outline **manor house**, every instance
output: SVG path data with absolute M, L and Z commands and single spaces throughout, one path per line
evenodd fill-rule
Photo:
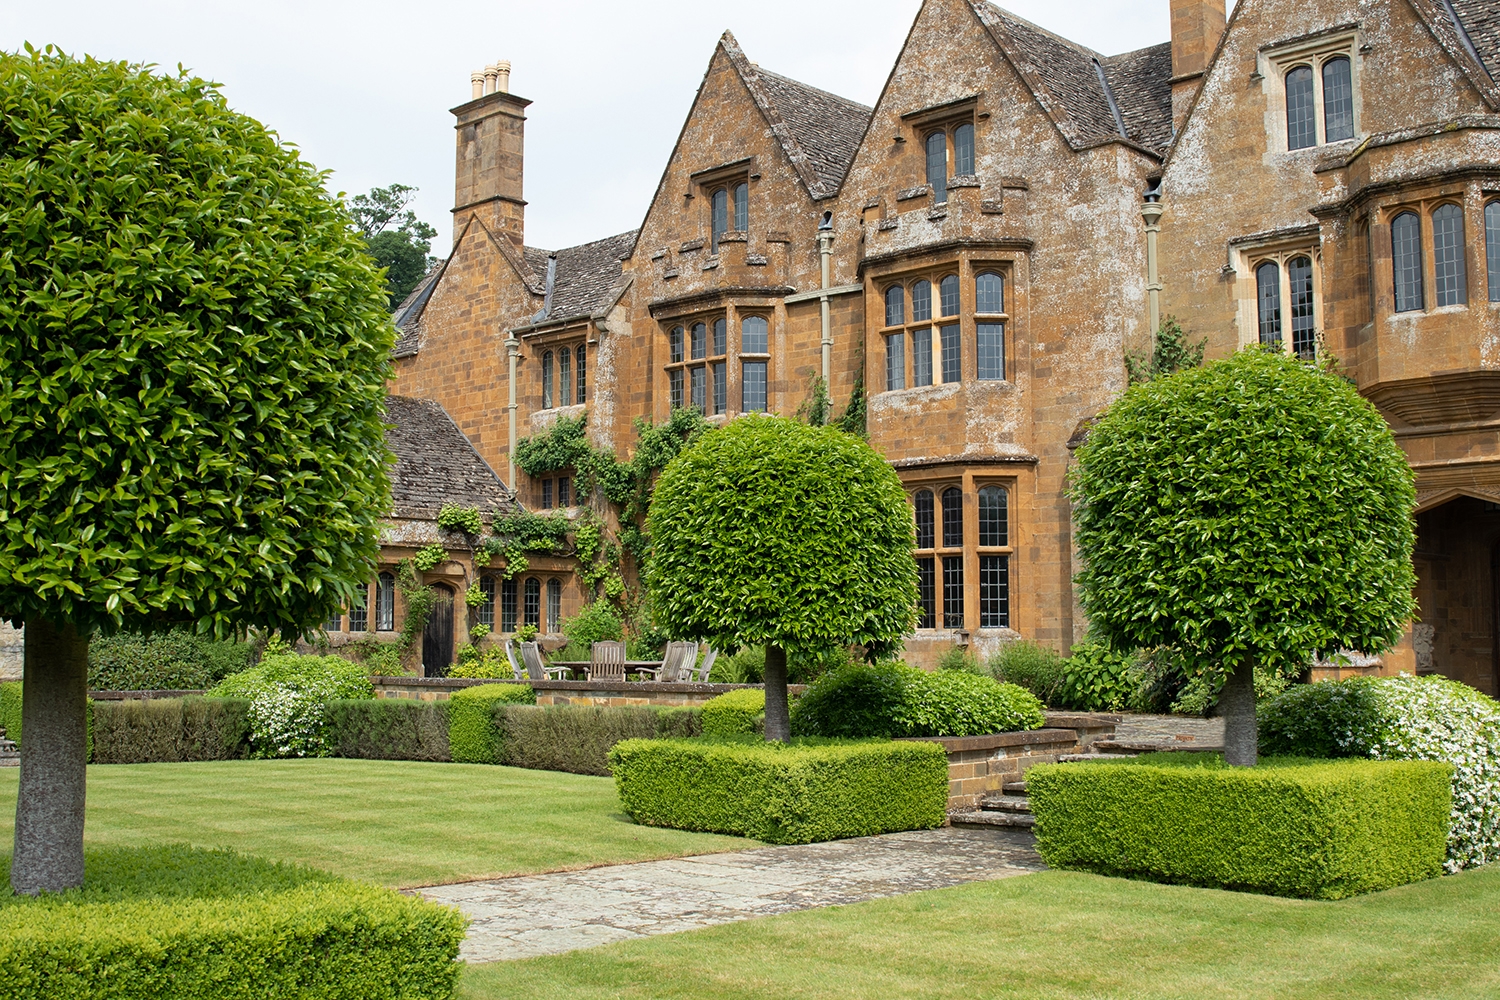
M 1226 23 L 1223 0 L 1169 0 L 1172 38 L 1139 51 L 1103 55 L 980 0 L 923 0 L 892 72 L 873 109 L 761 68 L 727 31 L 712 52 L 694 103 L 637 230 L 551 251 L 526 244 L 522 133 L 532 102 L 510 92 L 508 63 L 472 75 L 470 99 L 454 108 L 457 148 L 452 251 L 399 310 L 394 395 L 437 405 L 399 409 L 453 425 L 454 450 L 472 450 L 526 509 L 569 508 L 580 499 L 567 469 L 532 480 L 513 465 L 516 441 L 583 413 L 594 443 L 631 454 L 639 418 L 661 423 L 675 407 L 697 407 L 714 423 L 757 411 L 794 414 L 823 376 L 837 412 L 862 387 L 869 440 L 906 483 L 917 530 L 921 619 L 907 658 L 923 663 L 957 643 L 985 651 L 1019 636 L 1065 650 L 1085 629 L 1071 582 L 1076 569 L 1065 477 L 1090 420 L 1126 387 L 1126 353 L 1149 351 L 1154 328 L 1170 314 L 1215 357 L 1258 342 L 1308 358 L 1330 353 L 1387 418 L 1418 476 L 1420 618 L 1382 668 L 1441 672 L 1496 694 L 1496 575 L 1500 546 L 1500 77 L 1500 0 L 1242 0 Z M 584 599 L 565 560 L 511 581 L 484 581 L 488 619 L 504 632 L 527 620 L 551 630 Z M 472 564 L 454 561 L 427 574 L 459 594 L 475 580 Z M 410 553 L 392 536 L 389 558 Z

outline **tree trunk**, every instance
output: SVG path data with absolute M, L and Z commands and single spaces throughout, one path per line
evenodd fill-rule
M 1257 761 L 1257 744 L 1256 703 L 1254 685 L 1254 669 L 1252 663 L 1244 662 L 1236 666 L 1222 688 L 1219 702 L 1224 721 L 1225 760 L 1228 764 L 1239 766 L 1254 766 Z
M 35 895 L 42 891 L 57 892 L 84 884 L 83 838 L 85 797 L 88 637 L 81 637 L 70 623 L 57 627 L 43 619 L 32 619 L 25 622 L 21 758 L 13 856 L 10 879 L 14 893 Z
M 766 648 L 764 678 L 765 700 L 765 736 L 767 740 L 787 742 L 790 737 L 787 680 L 786 656 L 783 648 L 769 644 Z

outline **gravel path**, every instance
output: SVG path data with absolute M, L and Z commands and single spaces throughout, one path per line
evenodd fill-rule
M 791 911 L 849 903 L 1029 873 L 1043 868 L 1028 831 L 944 828 L 799 846 L 773 847 L 543 875 L 438 886 L 415 890 L 427 899 L 459 907 L 472 921 L 460 955 L 467 962 L 488 962 L 550 954 Z

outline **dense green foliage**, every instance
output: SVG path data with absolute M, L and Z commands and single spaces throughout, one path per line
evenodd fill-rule
M 1056 704 L 1060 707 L 1081 711 L 1118 711 L 1135 707 L 1134 701 L 1139 689 L 1139 681 L 1135 671 L 1140 659 L 1138 653 L 1116 651 L 1090 633 L 1070 650 L 1070 655 L 1062 662 L 1062 678 L 1057 690 Z
M 806 843 L 941 826 L 945 823 L 948 786 L 946 753 L 937 744 L 914 742 L 782 743 L 705 740 L 627 740 L 615 746 L 608 756 L 624 811 L 639 823 L 680 829 L 737 834 L 777 844 Z
M 0 727 L 6 731 L 6 738 L 19 743 L 22 725 L 22 713 L 23 687 L 21 682 L 2 682 L 0 686 Z
M 597 641 L 618 641 L 624 638 L 622 618 L 616 609 L 603 599 L 585 603 L 576 616 L 565 620 L 562 624 L 562 631 L 577 648 L 586 654 Z
M 1082 570 L 1076 579 L 1093 634 L 1118 651 L 1171 645 L 1222 678 L 1243 662 L 1277 673 L 1298 673 L 1315 652 L 1350 648 L 1378 652 L 1395 643 L 1413 612 L 1414 476 L 1382 416 L 1348 382 L 1288 356 L 1253 349 L 1131 388 L 1101 417 L 1078 452 L 1073 489 Z
M 1262 707 L 1260 737 L 1262 752 L 1336 758 L 1357 757 L 1391 760 L 1433 760 L 1453 764 L 1452 805 L 1446 867 L 1451 872 L 1500 860 L 1500 703 L 1459 682 L 1435 675 L 1423 677 L 1363 678 L 1296 686 Z
M 504 747 L 500 731 L 496 725 L 496 707 L 503 704 L 535 704 L 535 693 L 530 686 L 519 684 L 486 684 L 466 688 L 454 693 L 448 703 L 448 738 L 451 757 L 455 762 L 496 764 L 502 763 Z
M 364 759 L 435 761 L 450 761 L 449 736 L 449 702 L 394 698 L 331 700 L 325 707 L 328 745 L 332 756 Z
M 776 417 L 746 417 L 706 433 L 667 466 L 656 488 L 649 515 L 653 552 L 647 579 L 658 618 L 671 633 L 726 649 L 744 645 L 777 645 L 791 652 L 860 645 L 879 650 L 892 647 L 916 625 L 916 566 L 911 554 L 916 538 L 904 492 L 895 471 L 866 443 L 833 427 L 813 427 Z
M 457 954 L 466 921 L 457 911 L 369 884 L 349 882 L 320 872 L 267 863 L 225 852 L 172 847 L 88 852 L 84 887 L 61 894 L 0 899 L 0 979 L 13 1000 L 157 1000 L 260 1000 L 267 997 L 316 997 L 332 1000 L 449 1000 L 458 976 Z
M 161 75 L 139 66 L 68 57 L 50 50 L 0 55 L 0 365 L 0 511 L 0 606 L 14 623 L 36 617 L 109 631 L 191 622 L 198 631 L 226 636 L 249 624 L 298 632 L 347 605 L 378 554 L 377 521 L 389 507 L 384 402 L 394 334 L 381 281 L 341 205 L 324 190 L 323 176 L 260 123 L 231 111 L 214 85 L 185 74 Z
M 178 630 L 154 634 L 126 633 L 96 637 L 89 646 L 89 688 L 97 690 L 201 690 L 211 687 L 223 678 L 246 668 L 254 655 L 254 647 L 247 643 L 214 640 Z
M 1317 761 L 1299 758 L 1269 758 L 1252 768 L 1230 768 L 1215 754 L 1154 754 L 1118 762 L 1034 766 L 1026 775 L 1039 851 L 1048 865 L 1123 876 L 1309 898 L 1336 899 L 1441 875 L 1451 801 L 1449 765 L 1432 762 Z
M 226 678 L 207 693 L 213 697 L 249 698 L 252 755 L 260 758 L 329 756 L 330 752 L 325 705 L 336 699 L 371 698 L 374 689 L 363 665 L 335 656 L 303 656 L 270 649 L 257 665 Z
M 710 736 L 729 736 L 751 734 L 764 730 L 765 693 L 763 689 L 753 688 L 743 688 L 714 697 L 703 704 L 701 709 L 703 734 Z
M 954 670 L 929 673 L 900 663 L 888 662 L 875 665 L 849 664 L 832 670 L 809 686 L 792 708 L 792 728 L 795 735 L 850 738 L 877 737 L 972 736 L 1040 728 L 1045 723 L 1041 704 L 1033 694 L 1015 685 L 998 682 L 991 678 Z
M 288 653 L 268 653 L 258 664 L 223 679 L 208 692 L 211 697 L 247 698 L 252 699 L 278 686 L 317 690 L 326 699 L 368 697 L 373 696 L 373 686 L 361 665 L 337 656 L 307 656 Z
M 514 767 L 597 775 L 610 775 L 608 760 L 609 749 L 623 740 L 641 738 L 693 737 L 701 734 L 698 710 L 691 708 L 666 708 L 655 706 L 596 706 L 584 705 L 538 706 L 504 705 L 496 712 L 496 722 L 503 736 L 503 764 Z
M 250 749 L 249 699 L 240 698 L 213 698 L 191 697 L 181 698 L 95 702 L 94 711 L 94 738 L 92 762 L 99 764 L 224 760 L 247 757 Z
M 1154 334 L 1153 348 L 1149 356 L 1128 351 L 1125 357 L 1128 379 L 1131 384 L 1146 382 L 1184 369 L 1197 367 L 1202 364 L 1207 341 L 1206 337 L 1195 342 L 1188 339 L 1187 334 L 1175 317 L 1168 316 Z
M 1006 643 L 985 662 L 985 670 L 998 681 L 1013 684 L 1027 689 L 1045 705 L 1062 705 L 1059 695 L 1065 681 L 1064 660 L 1054 649 L 1026 640 Z
M 348 203 L 349 213 L 365 242 L 367 251 L 377 264 L 385 269 L 389 308 L 395 309 L 438 261 L 430 255 L 430 241 L 439 234 L 431 225 L 418 219 L 409 206 L 418 189 L 407 185 L 393 184 L 385 188 L 376 188 L 367 194 L 354 196 Z

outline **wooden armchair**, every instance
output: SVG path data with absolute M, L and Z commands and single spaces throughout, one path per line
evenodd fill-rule
M 686 641 L 672 641 L 667 644 L 663 661 L 660 667 L 652 668 L 635 668 L 639 674 L 648 675 L 654 680 L 669 683 L 682 681 L 690 678 L 698 651 L 698 643 Z
M 702 663 L 697 670 L 697 676 L 693 679 L 698 683 L 708 683 L 710 672 L 718 654 L 718 651 L 710 647 L 707 652 Z
M 542 660 L 538 643 L 534 642 L 523 642 L 521 646 L 522 657 L 529 679 L 535 681 L 560 679 L 571 671 L 564 667 L 551 667 L 544 664 Z
M 587 669 L 588 680 L 624 680 L 625 676 L 624 672 L 626 655 L 626 644 L 621 641 L 600 641 L 592 644 L 590 665 Z

